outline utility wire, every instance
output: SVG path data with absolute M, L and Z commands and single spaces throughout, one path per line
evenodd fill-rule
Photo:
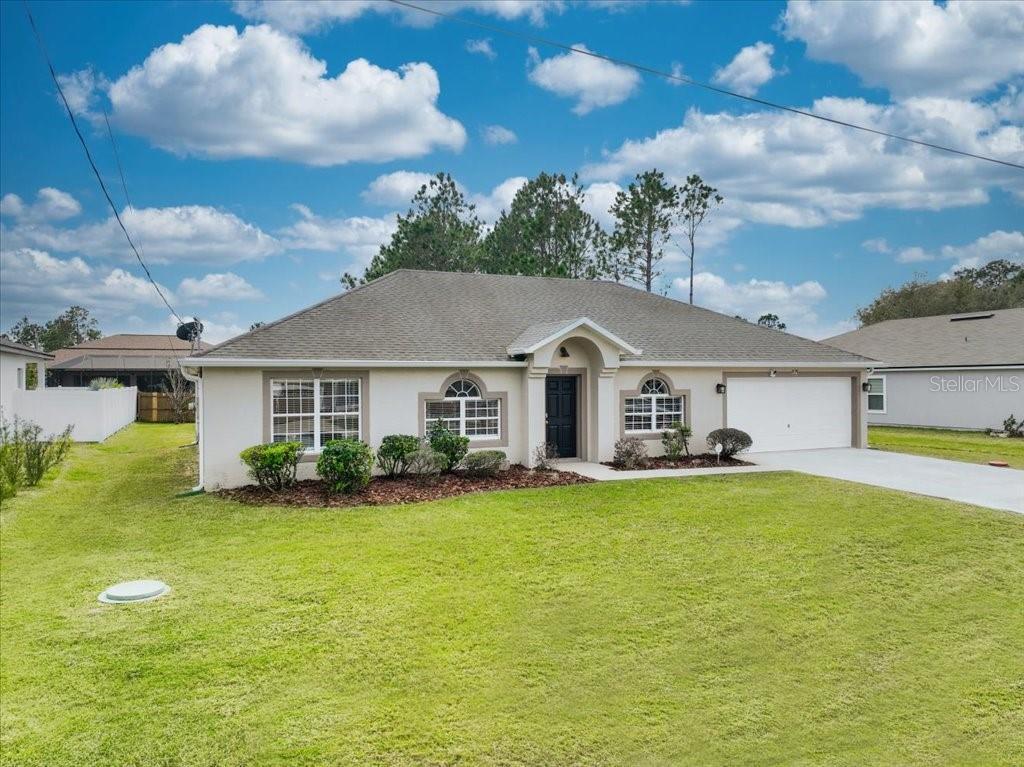
M 405 0 L 388 0 L 395 5 L 494 33 L 594 58 L 710 91 L 760 105 L 849 128 L 920 146 L 961 156 L 1001 165 L 1023 171 L 1024 165 L 1001 159 L 969 152 L 833 118 L 739 93 L 691 78 L 630 61 L 613 57 L 546 38 L 491 24 L 433 8 L 424 7 Z
M 180 324 L 184 322 L 171 305 L 158 284 L 152 276 L 139 251 L 128 232 L 105 184 L 94 160 L 60 83 L 40 33 L 37 27 L 29 5 L 28 0 L 23 0 L 26 13 L 37 43 L 44 58 L 59 95 L 70 119 L 73 128 L 84 151 L 89 164 L 111 209 L 116 220 L 143 270 L 162 301 Z

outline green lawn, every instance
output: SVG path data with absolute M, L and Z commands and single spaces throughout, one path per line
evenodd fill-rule
M 1011 439 L 989 436 L 982 432 L 896 427 L 870 426 L 869 431 L 869 446 L 885 450 L 983 464 L 993 460 L 1004 460 L 1013 468 L 1024 469 L 1024 439 Z
M 1024 517 L 799 475 L 769 474 L 613 483 L 490 494 L 402 507 L 316 510 L 246 507 L 209 496 L 171 497 L 191 484 L 188 427 L 136 425 L 100 446 L 80 446 L 57 478 L 3 506 L 0 558 L 0 762 L 6 765 L 544 764 L 1020 765 L 1024 753 Z M 174 587 L 171 595 L 151 603 L 114 607 L 97 604 L 96 593 L 115 581 L 141 577 L 162 577 Z

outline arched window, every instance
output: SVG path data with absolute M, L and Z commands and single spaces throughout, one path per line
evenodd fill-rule
M 425 404 L 425 425 L 428 433 L 433 425 L 439 423 L 455 433 L 474 439 L 492 439 L 500 436 L 500 400 L 496 398 L 490 399 L 483 396 L 479 385 L 469 378 L 459 378 L 449 384 L 445 389 L 443 399 L 427 400 Z
M 653 377 L 643 381 L 637 396 L 626 397 L 624 403 L 624 420 L 626 432 L 653 432 L 669 429 L 674 422 L 684 423 L 685 414 L 683 396 L 672 396 L 669 385 L 661 378 Z

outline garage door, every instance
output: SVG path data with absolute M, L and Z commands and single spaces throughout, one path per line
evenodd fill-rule
M 852 379 L 848 377 L 796 377 L 780 375 L 776 377 L 729 377 L 727 383 L 727 425 L 748 432 L 753 440 L 752 452 L 840 447 L 850 447 L 852 442 L 851 395 Z

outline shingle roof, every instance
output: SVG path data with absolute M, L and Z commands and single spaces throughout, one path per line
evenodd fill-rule
M 586 317 L 643 351 L 642 359 L 669 361 L 731 360 L 857 363 L 862 358 L 839 349 L 615 283 L 551 278 L 401 270 L 218 345 L 198 357 L 208 359 L 460 361 L 506 361 L 507 347 L 533 326 L 549 326 L 569 318 Z
M 44 351 L 22 344 L 13 341 L 5 337 L 0 337 L 0 349 L 13 353 L 40 358 L 46 360 L 53 359 L 53 355 Z
M 75 346 L 56 350 L 54 363 L 50 369 L 85 369 L 120 370 L 124 369 L 139 370 L 164 370 L 172 360 L 188 356 L 191 348 L 190 343 L 179 339 L 173 335 L 149 334 L 115 334 L 98 339 L 85 341 Z M 210 349 L 212 345 L 201 342 L 201 348 Z M 122 358 L 137 358 L 126 363 Z
M 825 343 L 883 361 L 887 367 L 984 366 L 1024 363 L 1024 308 L 885 321 L 827 339 Z

